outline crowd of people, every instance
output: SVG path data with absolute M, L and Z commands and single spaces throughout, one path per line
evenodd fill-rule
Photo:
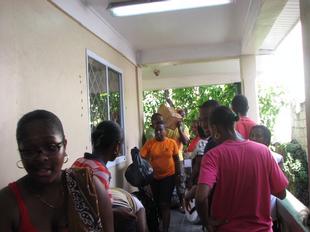
M 169 232 L 171 200 L 174 190 L 178 196 L 180 212 L 196 209 L 202 226 L 206 231 L 279 231 L 275 209 L 275 197 L 285 199 L 288 181 L 281 169 L 283 162 L 282 156 L 270 150 L 271 134 L 267 127 L 260 125 L 246 115 L 249 108 L 246 96 L 236 95 L 232 101 L 232 110 L 214 100 L 208 100 L 199 107 L 199 117 L 193 123 L 191 129 L 194 137 L 190 139 L 190 130 L 183 122 L 185 110 L 176 108 L 167 96 L 167 102 L 180 116 L 174 128 L 168 128 L 162 115 L 157 112 L 152 115 L 150 127 L 145 130 L 143 144 L 140 150 L 141 157 L 148 160 L 153 169 L 154 177 L 150 185 L 151 190 L 161 223 L 158 231 Z M 112 121 L 103 121 L 96 126 L 91 135 L 92 153 L 86 153 L 75 161 L 71 168 L 62 170 L 62 166 L 67 160 L 66 148 L 67 142 L 61 121 L 53 112 L 42 110 L 35 110 L 24 115 L 17 123 L 16 138 L 21 160 L 16 165 L 26 170 L 27 174 L 0 191 L 0 208 L 5 210 L 0 221 L 0 231 L 47 231 L 132 231 L 149 232 L 146 216 L 147 210 L 138 198 L 123 189 L 110 187 L 111 174 L 106 166 L 108 161 L 112 161 L 120 154 L 123 141 L 123 133 L 118 124 Z

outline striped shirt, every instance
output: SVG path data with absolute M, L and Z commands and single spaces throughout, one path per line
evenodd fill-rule
M 82 168 L 89 168 L 98 179 L 102 182 L 110 197 L 112 200 L 112 196 L 110 190 L 110 183 L 111 175 L 109 171 L 105 165 L 104 164 L 104 163 L 94 159 L 92 159 L 92 155 L 88 153 L 86 153 L 85 152 L 84 157 L 79 158 L 73 163 L 72 167 L 77 168 L 75 167 Z

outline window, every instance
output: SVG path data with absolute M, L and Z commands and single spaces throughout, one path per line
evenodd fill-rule
M 90 131 L 99 123 L 104 120 L 112 120 L 119 124 L 122 129 L 124 129 L 123 98 L 123 87 L 122 72 L 118 68 L 114 67 L 104 60 L 92 52 L 87 50 L 87 73 L 88 85 L 89 105 Z M 124 144 L 122 148 L 121 156 L 117 158 L 115 162 L 108 163 L 108 166 L 114 165 L 114 164 L 119 162 L 125 160 Z

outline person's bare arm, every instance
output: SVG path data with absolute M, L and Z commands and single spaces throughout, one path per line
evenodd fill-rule
M 203 225 L 207 226 L 208 232 L 212 232 L 215 231 L 215 228 L 223 224 L 225 224 L 229 222 L 226 220 L 216 220 L 210 217 L 209 214 L 209 203 L 208 201 L 209 195 L 212 189 L 206 184 L 198 184 L 198 186 L 196 192 L 196 208 L 199 216 L 202 221 Z
M 179 121 L 177 124 L 178 131 L 180 136 L 180 138 L 179 138 L 181 142 L 183 145 L 187 145 L 188 144 L 190 140 L 189 138 L 184 132 L 181 127 L 182 123 L 182 121 Z
M 142 208 L 136 213 L 137 219 L 137 226 L 138 232 L 148 232 L 147 222 L 146 217 L 145 209 L 143 208 Z
M 103 231 L 108 232 L 114 232 L 113 214 L 112 211 L 111 201 L 106 189 L 105 189 L 103 185 L 98 178 L 99 177 L 94 176 L 94 182 L 98 198 L 99 209 L 103 226 Z
M 192 173 L 191 178 L 192 182 L 194 180 L 197 180 L 199 175 L 200 168 L 202 157 L 203 156 L 197 155 L 195 158 L 195 160 Z
M 179 159 L 178 154 L 177 154 L 173 156 L 173 158 L 175 166 L 175 173 L 176 175 L 180 175 L 181 174 L 180 163 Z
M 178 154 L 177 154 L 173 156 L 173 158 L 175 166 L 175 184 L 177 187 L 180 183 L 180 173 L 181 175 L 180 163 L 179 159 Z
M 210 193 L 210 189 L 211 190 L 209 186 L 205 184 L 199 184 L 197 187 L 195 199 L 196 199 L 196 208 L 199 216 L 202 221 L 203 225 L 207 225 L 208 218 L 209 216 L 208 214 L 209 210 L 208 197 Z
M 167 102 L 171 108 L 175 108 L 175 107 L 172 101 L 169 96 L 169 90 L 167 89 L 165 90 L 164 91 L 164 96 Z
M 273 195 L 278 198 L 282 200 L 286 197 L 286 189 L 282 190 L 281 192 L 274 194 Z
M 13 197 L 13 195 L 10 190 L 6 187 L 0 191 L 0 206 L 1 212 L 0 227 L 0 231 L 12 232 L 16 231 L 17 232 L 18 231 L 19 217 L 19 211 L 17 205 L 17 203 Z

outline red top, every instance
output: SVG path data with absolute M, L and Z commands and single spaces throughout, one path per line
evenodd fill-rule
M 288 186 L 288 181 L 275 161 L 268 148 L 264 145 L 247 140 L 243 141 L 236 141 L 228 140 L 207 152 L 204 156 L 201 165 L 199 180 L 199 184 L 206 184 L 212 188 L 214 184 L 216 184 L 213 196 L 211 208 L 211 216 L 215 219 L 221 219 L 228 220 L 227 224 L 218 227 L 218 232 L 242 232 L 259 232 L 272 232 L 272 223 L 270 215 L 270 194 L 275 194 L 284 190 Z
M 255 123 L 253 120 L 246 116 L 240 116 L 240 119 L 236 122 L 235 127 L 236 130 L 242 135 L 244 139 L 249 139 L 249 135 L 252 128 L 252 127 L 256 125 L 256 121 Z
M 38 231 L 32 224 L 30 218 L 29 213 L 27 209 L 23 199 L 21 195 L 20 190 L 15 182 L 9 184 L 9 189 L 14 193 L 18 206 L 20 214 L 20 219 L 21 219 L 19 228 L 19 232 L 38 232 Z
M 191 140 L 189 145 L 187 149 L 187 152 L 193 152 L 195 150 L 196 146 L 198 143 L 200 139 L 200 138 L 201 137 L 197 136 Z

